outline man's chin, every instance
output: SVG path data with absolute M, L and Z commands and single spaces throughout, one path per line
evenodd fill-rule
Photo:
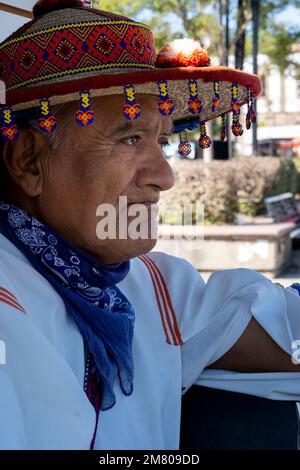
M 130 247 L 128 251 L 130 255 L 130 259 L 147 253 L 152 250 L 155 246 L 157 242 L 157 239 L 140 239 L 132 241 L 131 242 Z
M 115 252 L 119 252 L 120 256 L 119 262 L 132 259 L 147 253 L 153 249 L 156 244 L 157 240 L 155 239 L 138 239 L 136 240 L 126 240 L 118 241 L 118 246 L 116 246 Z
M 148 239 L 126 240 L 114 240 L 111 244 L 102 243 L 101 246 L 94 247 L 93 251 L 89 250 L 87 251 L 101 261 L 107 264 L 111 264 L 123 262 L 137 257 L 147 253 L 151 251 L 154 247 L 156 245 L 157 239 L 152 239 Z

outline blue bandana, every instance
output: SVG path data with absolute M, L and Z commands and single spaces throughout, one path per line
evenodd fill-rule
M 50 282 L 62 298 L 68 311 L 78 326 L 87 347 L 94 359 L 101 382 L 102 391 L 101 410 L 113 407 L 116 401 L 113 389 L 117 374 L 119 378 L 122 391 L 125 395 L 130 395 L 133 390 L 133 368 L 132 345 L 135 314 L 132 306 L 128 300 L 122 293 L 116 284 L 125 278 L 130 268 L 130 261 L 109 265 L 105 265 L 89 256 L 67 241 L 22 209 L 4 202 L 0 202 L 0 232 L 14 244 L 28 259 L 37 271 Z

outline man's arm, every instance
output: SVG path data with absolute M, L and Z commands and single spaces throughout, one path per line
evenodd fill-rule
M 280 348 L 259 324 L 255 319 L 252 319 L 243 334 L 232 348 L 218 360 L 208 367 L 214 369 L 222 369 L 248 373 L 261 372 L 300 372 L 300 364 L 294 364 L 290 355 Z

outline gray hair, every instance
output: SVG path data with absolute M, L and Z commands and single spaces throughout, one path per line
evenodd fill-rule
M 58 125 L 56 130 L 48 136 L 48 141 L 50 145 L 51 150 L 56 151 L 61 151 L 68 145 L 70 141 L 69 136 L 69 132 L 70 128 L 75 121 L 75 114 L 78 107 L 79 106 L 77 102 L 68 103 L 57 105 L 52 108 L 53 114 L 56 116 Z

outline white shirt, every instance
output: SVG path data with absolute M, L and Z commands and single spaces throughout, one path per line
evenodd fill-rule
M 181 396 L 193 383 L 281 400 L 300 400 L 300 373 L 241 374 L 223 371 L 203 370 L 230 349 L 242 334 L 253 316 L 287 353 L 292 354 L 292 342 L 300 338 L 300 297 L 291 291 L 277 287 L 259 273 L 243 269 L 221 271 L 213 274 L 206 285 L 197 271 L 185 260 L 157 252 L 152 252 L 145 256 L 131 260 L 130 272 L 118 286 L 134 307 L 136 316 L 133 345 L 134 370 L 134 393 L 128 397 L 123 395 L 117 381 L 115 387 L 117 403 L 112 409 L 101 412 L 95 442 L 95 449 L 178 449 L 180 428 Z M 95 412 L 83 390 L 85 366 L 85 354 L 83 340 L 76 325 L 66 310 L 62 299 L 48 282 L 31 265 L 21 252 L 0 234 L 0 340 L 6 344 L 6 364 L 0 364 L 0 449 L 88 449 L 95 429 Z

